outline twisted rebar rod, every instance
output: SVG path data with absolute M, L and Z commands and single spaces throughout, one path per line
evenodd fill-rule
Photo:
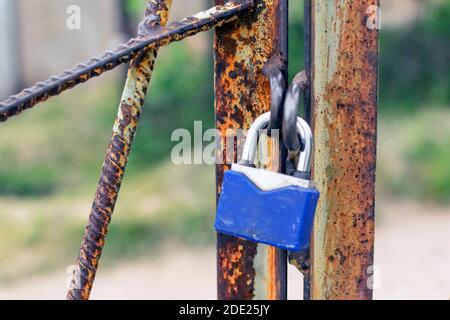
M 95 57 L 84 63 L 80 63 L 72 69 L 68 69 L 61 74 L 50 78 L 44 82 L 40 82 L 16 95 L 10 97 L 0 103 L 0 122 L 3 122 L 27 109 L 34 107 L 35 105 L 61 93 L 73 87 L 114 68 L 121 64 L 126 63 L 143 55 L 148 51 L 171 43 L 210 29 L 236 19 L 240 13 L 244 12 L 253 7 L 254 0 L 232 0 L 223 5 L 217 5 L 206 11 L 170 24 L 166 27 L 159 27 L 151 29 L 145 27 L 146 23 L 140 24 L 139 33 L 143 36 L 132 39 L 127 43 L 123 44 L 112 50 L 107 51 L 99 57 Z
M 111 141 L 108 147 L 94 201 L 89 217 L 89 221 L 84 234 L 79 254 L 67 298 L 71 300 L 85 300 L 89 298 L 111 218 L 119 192 L 128 158 L 142 109 L 147 89 L 152 73 L 157 54 L 158 47 L 147 52 L 138 60 L 134 59 L 129 69 L 116 120 L 113 129 Z M 150 30 L 166 24 L 169 10 L 172 0 L 149 0 L 146 12 L 146 18 L 139 28 L 139 36 L 142 36 Z

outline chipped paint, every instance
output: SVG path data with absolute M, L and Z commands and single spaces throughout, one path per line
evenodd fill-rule
M 368 269 L 373 263 L 374 223 L 374 199 L 376 132 L 378 31 L 366 28 L 367 7 L 378 4 L 376 0 L 351 0 L 349 1 L 312 1 L 312 40 L 313 52 L 311 69 L 313 82 L 312 87 L 313 121 L 315 145 L 314 179 L 321 193 L 316 215 L 311 255 L 312 259 L 311 276 L 311 293 L 313 299 L 372 299 L 372 291 L 368 284 L 369 278 Z

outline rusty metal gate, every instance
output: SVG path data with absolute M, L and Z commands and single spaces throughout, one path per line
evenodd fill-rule
M 290 255 L 283 250 L 220 234 L 217 239 L 217 285 L 219 299 L 287 299 L 287 262 L 293 263 L 304 275 L 304 299 L 372 299 L 369 268 L 373 264 L 377 86 L 378 30 L 368 27 L 371 6 L 378 5 L 378 0 L 353 0 L 345 1 L 305 0 L 305 71 L 302 76 L 306 116 L 313 126 L 315 141 L 315 156 L 313 176 L 321 193 L 310 250 Z M 269 67 L 279 69 L 287 84 L 288 48 L 288 0 L 215 0 L 215 6 L 194 16 L 166 25 L 172 0 L 150 0 L 137 37 L 127 43 L 36 85 L 0 102 L 0 121 L 5 121 L 64 91 L 125 63 L 131 62 L 108 149 L 67 298 L 88 300 L 121 184 L 156 58 L 158 48 L 215 27 L 215 104 L 216 126 L 221 134 L 222 165 L 216 165 L 216 188 L 219 196 L 223 173 L 235 159 L 227 159 L 225 138 L 228 132 L 248 128 L 255 118 L 271 109 L 270 81 L 263 70 Z M 283 163 L 284 151 L 278 152 L 278 141 L 269 141 L 272 149 L 267 170 L 284 171 Z M 242 142 L 236 141 L 234 149 Z

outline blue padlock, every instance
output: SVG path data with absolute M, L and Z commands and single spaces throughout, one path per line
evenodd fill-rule
M 265 113 L 256 120 L 249 129 L 243 150 L 242 158 L 239 164 L 232 164 L 231 169 L 224 173 L 224 178 L 216 215 L 215 226 L 216 231 L 222 233 L 274 246 L 291 251 L 299 251 L 308 247 L 319 194 L 312 181 L 308 180 L 309 176 L 313 141 L 310 126 L 302 119 L 298 117 L 297 128 L 303 149 L 299 156 L 297 171 L 293 176 L 278 173 L 256 168 L 254 166 L 259 134 L 260 130 L 268 126 L 271 113 Z

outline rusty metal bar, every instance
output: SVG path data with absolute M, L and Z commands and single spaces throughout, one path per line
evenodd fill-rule
M 78 65 L 72 69 L 66 70 L 62 74 L 52 77 L 44 82 L 40 82 L 16 95 L 10 97 L 5 100 L 0 102 L 0 122 L 5 121 L 11 117 L 19 114 L 24 110 L 31 108 L 37 104 L 57 95 L 66 90 L 73 88 L 75 86 L 114 68 L 121 64 L 128 62 L 147 51 L 161 46 L 165 46 L 171 43 L 210 29 L 212 28 L 237 19 L 240 14 L 247 11 L 254 6 L 254 0 L 233 0 L 224 5 L 218 5 L 208 10 L 195 15 L 173 23 L 166 27 L 161 27 L 153 30 L 144 37 L 139 37 L 131 40 L 126 44 L 121 45 L 114 49 L 106 52 L 100 56 Z
M 219 196 L 222 183 L 223 173 L 236 158 L 230 158 L 226 146 L 227 134 L 237 134 L 237 129 L 248 129 L 253 121 L 260 115 L 270 109 L 270 86 L 268 78 L 263 75 L 263 67 L 270 59 L 278 60 L 285 73 L 287 69 L 287 0 L 256 0 L 254 12 L 250 15 L 216 29 L 215 48 L 215 98 L 216 126 L 220 133 L 220 155 L 224 159 L 216 167 L 217 199 Z M 218 299 L 286 299 L 286 253 L 280 250 L 260 245 L 230 236 L 219 234 L 217 240 Z M 225 0 L 216 0 L 217 5 L 223 4 Z M 243 141 L 236 141 L 234 150 Z
M 304 0 L 304 65 L 305 81 L 303 85 L 304 103 L 304 119 L 311 127 L 311 87 L 310 83 L 311 75 L 311 56 L 312 52 L 311 43 L 311 0 Z M 310 300 L 310 268 L 311 264 L 310 257 L 310 247 L 300 252 L 291 252 L 289 256 L 289 262 L 301 272 L 303 276 L 303 300 Z
M 372 290 L 369 281 L 369 266 L 373 265 L 374 223 L 376 140 L 377 91 L 378 45 L 378 31 L 366 24 L 369 17 L 368 8 L 373 5 L 378 5 L 378 0 L 350 0 L 346 1 L 312 1 L 311 11 L 312 25 L 312 120 L 314 129 L 315 145 L 314 179 L 321 193 L 316 216 L 311 255 L 312 262 L 311 277 L 311 299 L 372 299 Z
M 311 0 L 304 0 L 304 67 L 306 74 L 307 79 L 311 79 L 311 61 L 312 57 L 311 38 Z M 308 86 L 306 86 L 304 94 L 304 117 L 306 122 L 311 125 L 311 88 L 308 82 Z
M 157 48 L 145 52 L 145 56 L 132 61 L 128 74 L 114 126 L 111 141 L 108 147 L 93 205 L 89 217 L 89 221 L 84 234 L 79 254 L 67 298 L 71 300 L 85 300 L 89 299 L 90 294 L 105 241 L 112 215 L 121 185 L 128 158 L 143 106 L 147 89 L 152 73 L 157 54 Z M 150 29 L 166 24 L 168 17 L 168 13 L 172 0 L 149 0 L 146 12 L 145 26 L 139 29 L 140 36 Z
M 285 144 L 289 144 L 288 161 L 294 161 L 298 158 L 300 150 L 299 145 L 298 136 L 294 136 L 288 132 L 292 132 L 296 133 L 295 127 L 297 123 L 298 110 L 296 109 L 291 112 L 288 110 L 284 110 L 285 114 L 283 132 L 283 137 Z M 309 300 L 310 294 L 309 284 L 310 264 L 310 260 L 309 247 L 298 252 L 290 252 L 289 257 L 289 263 L 297 268 L 303 276 L 303 300 Z M 298 106 L 298 101 L 302 95 L 306 95 L 309 90 L 309 79 L 305 70 L 303 70 L 295 76 L 289 89 L 287 96 L 298 100 L 291 104 Z M 303 178 L 310 179 L 310 175 L 307 175 Z
M 283 300 L 287 299 L 287 251 L 272 246 L 261 244 L 256 245 L 256 252 L 253 261 L 255 271 L 254 280 L 254 295 L 253 299 L 260 300 Z M 280 134 L 276 134 L 261 140 L 260 150 L 267 146 L 267 159 L 263 159 L 264 164 L 261 166 L 267 170 L 277 172 L 281 172 L 283 162 L 281 149 L 282 145 L 279 139 Z M 262 156 L 264 153 L 260 153 Z

